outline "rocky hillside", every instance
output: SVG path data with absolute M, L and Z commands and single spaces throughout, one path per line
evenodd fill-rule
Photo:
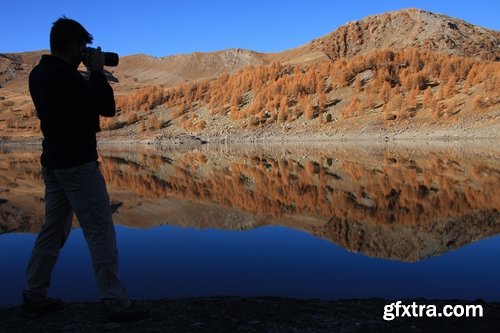
M 147 139 L 185 134 L 216 140 L 223 138 L 250 139 L 272 137 L 279 138 L 315 134 L 338 137 L 339 133 L 383 138 L 405 134 L 419 138 L 430 132 L 445 136 L 472 135 L 476 137 L 494 136 L 498 132 L 500 77 L 500 32 L 479 27 L 455 18 L 416 9 L 407 9 L 373 16 L 345 24 L 329 34 L 297 48 L 276 53 L 262 53 L 238 49 L 155 58 L 145 55 L 124 56 L 117 68 L 110 68 L 108 74 L 114 88 L 119 108 L 119 116 L 103 123 L 104 135 L 114 139 L 127 138 Z M 0 134 L 5 137 L 40 136 L 35 111 L 27 91 L 27 75 L 44 51 L 15 54 L 0 54 Z
M 407 9 L 372 16 L 345 24 L 326 36 L 315 39 L 303 46 L 277 53 L 260 53 L 255 51 L 236 49 L 205 53 L 197 52 L 190 54 L 181 54 L 158 58 L 145 55 L 134 55 L 122 57 L 119 66 L 116 70 L 117 76 L 125 80 L 124 84 L 131 83 L 141 84 L 152 83 L 168 86 L 192 80 L 217 76 L 226 73 L 230 73 L 247 66 L 269 64 L 275 61 L 290 63 L 308 63 L 327 59 L 346 58 L 384 48 L 395 50 L 413 47 L 462 56 L 479 58 L 487 60 L 500 60 L 500 32 L 479 27 L 458 19 L 447 16 L 417 9 Z M 0 86 L 14 79 L 20 78 L 37 63 L 40 55 L 50 51 L 42 51 L 13 54 L 0 54 Z
M 275 61 L 296 64 L 310 63 L 339 58 L 348 58 L 358 54 L 365 54 L 377 49 L 386 48 L 396 50 L 410 47 L 469 57 L 475 57 L 487 60 L 500 60 L 500 32 L 482 28 L 454 18 L 417 9 L 407 9 L 368 17 L 358 21 L 350 22 L 325 36 L 314 40 L 304 46 L 277 53 L 260 53 L 248 50 L 234 49 L 209 53 L 197 53 L 156 58 L 143 55 L 124 57 L 117 73 L 136 78 L 138 82 L 147 82 L 168 86 L 186 81 L 218 76 L 224 73 L 230 73 L 250 65 L 260 65 L 269 64 Z
M 417 9 L 407 9 L 368 17 L 362 20 L 350 22 L 342 26 L 335 31 L 321 38 L 314 40 L 303 48 L 318 51 L 323 51 L 333 59 L 351 57 L 357 54 L 364 54 L 376 49 L 388 48 L 393 51 L 410 47 L 443 53 L 469 57 L 474 57 L 489 60 L 500 60 L 500 32 L 479 27 L 458 19 L 447 16 Z
M 41 56 L 49 52 L 50 51 L 44 50 L 42 51 L 19 53 L 4 54 L 0 53 L 0 97 L 7 92 L 12 92 L 20 94 L 27 92 L 27 78 L 31 70 L 38 62 Z
M 114 72 L 120 82 L 120 86 L 127 87 L 140 87 L 146 84 L 158 84 L 164 86 L 173 86 L 180 83 L 206 78 L 212 78 L 227 73 L 231 73 L 242 68 L 252 65 L 256 66 L 266 64 L 267 62 L 265 55 L 253 51 L 238 49 L 227 50 L 208 53 L 196 53 L 181 55 L 176 55 L 160 58 L 156 58 L 145 55 L 136 55 L 123 57 L 119 65 Z

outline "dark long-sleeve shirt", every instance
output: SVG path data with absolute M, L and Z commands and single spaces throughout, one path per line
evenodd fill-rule
M 44 139 L 42 144 L 43 148 L 41 163 L 44 167 L 55 169 L 74 167 L 89 162 L 97 160 L 96 133 L 100 131 L 99 122 L 99 115 L 110 117 L 115 116 L 115 104 L 113 92 L 103 72 L 92 72 L 87 80 L 73 67 L 61 59 L 50 55 L 43 55 L 41 61 L 31 72 L 29 78 L 29 89 L 39 118 Z

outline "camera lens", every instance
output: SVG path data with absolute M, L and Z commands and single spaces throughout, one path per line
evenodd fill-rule
M 119 57 L 117 53 L 109 52 L 104 52 L 104 65 L 107 66 L 114 67 L 118 66 L 119 61 Z

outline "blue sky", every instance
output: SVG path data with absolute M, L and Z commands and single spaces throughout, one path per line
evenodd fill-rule
M 0 23 L 0 52 L 23 52 L 49 48 L 48 36 L 52 22 L 63 15 L 80 21 L 94 37 L 94 46 L 100 46 L 106 51 L 114 51 L 123 56 L 132 54 L 143 53 L 155 56 L 165 56 L 182 53 L 205 52 L 233 48 L 241 48 L 264 52 L 275 52 L 299 46 L 328 33 L 349 21 L 360 19 L 366 16 L 403 8 L 415 7 L 455 17 L 491 29 L 500 30 L 500 0 L 485 1 L 447 0 L 418 1 L 400 0 L 359 0 L 345 1 L 323 0 L 285 0 L 281 1 L 263 0 L 240 1 L 236 0 L 188 0 L 174 1 L 144 0 L 140 1 L 120 0 L 93 1 L 57 0 L 16 0 L 3 2 L 0 6 L 2 13 Z

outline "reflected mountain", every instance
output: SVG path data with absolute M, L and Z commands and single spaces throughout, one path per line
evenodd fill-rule
M 339 245 L 344 248 L 370 256 L 405 261 L 415 261 L 442 253 L 500 233 L 500 153 L 492 147 L 458 147 L 447 144 L 423 148 L 417 145 L 365 145 L 329 144 L 325 146 L 206 146 L 194 148 L 100 146 L 101 166 L 111 197 L 115 223 L 137 228 L 151 228 L 165 224 L 184 227 L 244 230 L 267 225 L 279 225 L 301 230 Z M 39 168 L 39 152 L 5 147 L 0 157 L 0 232 L 37 232 L 43 221 L 43 183 Z

